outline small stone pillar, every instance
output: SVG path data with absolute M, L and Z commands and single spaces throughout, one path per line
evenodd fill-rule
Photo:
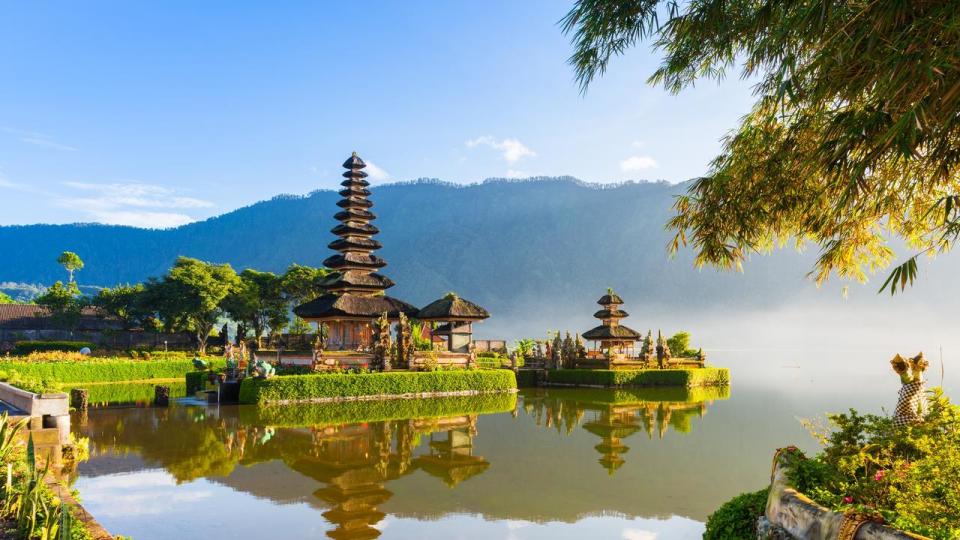
M 70 404 L 73 409 L 80 411 L 86 411 L 88 408 L 88 391 L 85 389 L 75 388 L 70 390 Z
M 154 405 L 162 407 L 165 407 L 169 405 L 169 398 L 170 390 L 169 386 L 157 385 L 156 384 L 155 389 Z

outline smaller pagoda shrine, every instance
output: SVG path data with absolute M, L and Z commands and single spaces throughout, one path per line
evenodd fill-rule
M 456 293 L 450 292 L 442 298 L 427 305 L 419 311 L 418 319 L 424 322 L 438 324 L 440 325 L 432 331 L 432 335 L 445 340 L 445 351 L 453 353 L 468 353 L 472 340 L 472 324 L 488 318 L 489 314 L 485 309 L 478 305 L 459 297 Z
M 630 315 L 619 308 L 624 302 L 611 288 L 607 293 L 596 302 L 604 308 L 594 313 L 594 317 L 602 321 L 601 325 L 583 333 L 582 338 L 594 342 L 594 357 L 598 353 L 609 360 L 622 360 L 629 356 L 632 357 L 635 344 L 641 337 L 640 333 L 620 323 L 620 321 Z

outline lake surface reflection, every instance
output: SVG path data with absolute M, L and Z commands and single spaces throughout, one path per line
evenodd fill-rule
M 91 439 L 91 460 L 80 465 L 76 486 L 85 505 L 111 532 L 139 538 L 441 538 L 700 538 L 706 516 L 734 494 L 760 488 L 767 482 L 773 449 L 792 443 L 814 451 L 815 447 L 796 419 L 853 406 L 877 412 L 895 399 L 896 378 L 878 376 L 853 386 L 843 383 L 846 363 L 731 361 L 735 365 L 732 389 L 672 390 L 525 389 L 518 395 L 258 408 L 241 406 L 172 406 L 168 408 L 103 408 L 74 419 L 74 430 Z M 841 377 L 830 385 L 821 385 L 823 373 Z

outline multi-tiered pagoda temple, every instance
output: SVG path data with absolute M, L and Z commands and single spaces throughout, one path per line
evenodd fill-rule
M 607 294 L 601 297 L 597 303 L 604 308 L 596 312 L 594 316 L 602 321 L 601 325 L 583 333 L 583 338 L 592 341 L 597 342 L 599 350 L 611 356 L 623 356 L 629 349 L 631 353 L 635 343 L 641 337 L 638 332 L 620 323 L 621 319 L 628 317 L 628 313 L 620 309 L 624 301 L 610 289 Z
M 376 350 L 389 355 L 391 348 L 383 345 L 390 342 L 384 321 L 395 323 L 406 317 L 420 319 L 425 326 L 440 325 L 435 335 L 447 342 L 434 351 L 410 352 L 414 348 L 409 325 L 398 325 L 397 343 L 401 346 L 392 352 L 404 357 L 409 368 L 416 369 L 427 354 L 441 364 L 451 366 L 468 365 L 472 349 L 472 323 L 489 317 L 486 310 L 451 293 L 420 310 L 411 304 L 386 295 L 385 290 L 393 286 L 394 282 L 379 272 L 387 262 L 373 253 L 382 246 L 373 237 L 380 231 L 371 223 L 376 217 L 371 211 L 370 191 L 364 161 L 355 153 L 342 164 L 347 169 L 337 205 L 341 209 L 333 216 L 340 223 L 331 230 L 338 238 L 327 246 L 337 253 L 322 263 L 333 271 L 322 284 L 327 294 L 294 308 L 294 312 L 303 319 L 325 327 L 327 338 L 324 349 L 313 353 L 351 353 L 350 357 L 339 356 L 338 365 L 366 365 Z M 378 344 L 374 344 L 375 326 Z
M 418 309 L 409 303 L 385 295 L 384 291 L 394 285 L 393 281 L 379 272 L 388 263 L 373 253 L 383 246 L 372 237 L 380 231 L 370 223 L 377 217 L 369 210 L 374 204 L 368 199 L 370 193 L 364 161 L 355 153 L 342 164 L 347 169 L 339 193 L 342 198 L 336 205 L 342 209 L 333 216 L 340 223 L 330 231 L 339 237 L 327 246 L 338 253 L 326 259 L 323 264 L 334 271 L 323 284 L 328 293 L 294 309 L 295 313 L 305 320 L 327 325 L 328 347 L 338 350 L 362 349 L 371 343 L 371 321 L 385 313 L 392 321 L 402 313 L 409 316 L 417 315 Z

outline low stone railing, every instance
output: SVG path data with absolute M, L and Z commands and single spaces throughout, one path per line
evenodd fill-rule
M 773 462 L 770 490 L 765 513 L 758 521 L 758 540 L 789 540 L 793 539 L 812 540 L 930 540 L 925 537 L 901 531 L 854 514 L 845 514 L 832 511 L 816 503 L 792 487 L 787 476 L 789 454 L 803 456 L 795 446 L 777 450 Z
M 70 424 L 68 395 L 64 393 L 37 394 L 20 389 L 6 383 L 0 383 L 0 400 L 23 412 L 23 416 L 31 418 L 29 426 L 31 430 L 46 428 L 56 428 L 59 433 L 59 440 L 62 445 L 69 440 Z

